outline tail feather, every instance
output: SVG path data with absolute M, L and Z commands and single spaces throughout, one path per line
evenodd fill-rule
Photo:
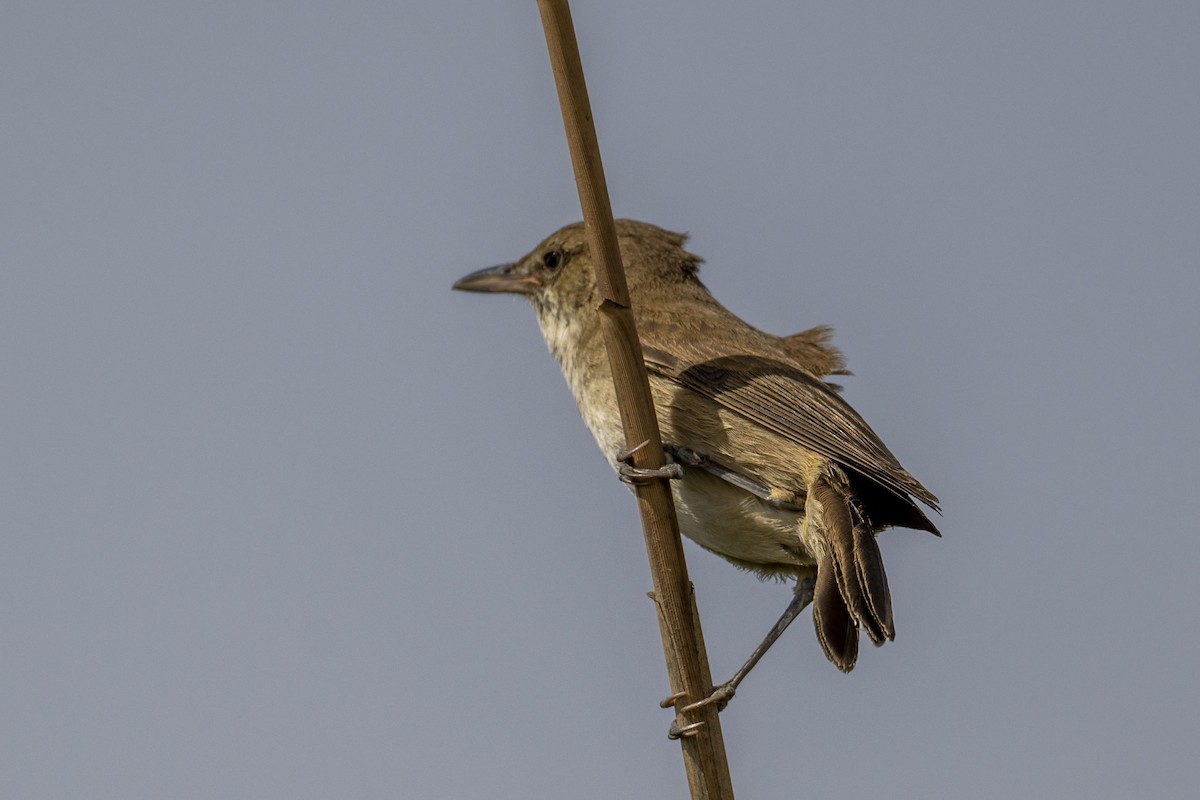
M 895 635 L 889 586 L 881 552 L 870 525 L 861 519 L 853 525 L 855 564 L 858 581 L 869 613 L 862 618 L 862 622 L 872 640 L 877 646 L 883 644 L 884 640 L 894 640 Z
M 823 477 L 813 483 L 809 491 L 817 503 L 809 507 L 821 516 L 817 528 L 822 532 L 826 552 L 819 562 L 814 602 L 814 620 L 822 645 L 831 661 L 845 672 L 853 667 L 854 658 L 846 658 L 847 648 L 837 643 L 847 643 L 850 637 L 840 632 L 843 621 L 855 628 L 861 626 L 876 646 L 894 637 L 894 627 L 888 583 L 882 557 L 869 522 L 848 489 L 841 491 Z M 857 651 L 857 630 L 853 635 L 855 656 Z M 839 616 L 838 606 L 844 611 Z
M 813 600 L 813 619 L 818 639 L 828 659 L 843 672 L 851 672 L 856 662 L 858 651 L 858 630 L 838 588 L 832 559 L 827 555 L 818 563 L 818 571 Z

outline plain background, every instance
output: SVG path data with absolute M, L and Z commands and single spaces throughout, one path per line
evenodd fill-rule
M 681 760 L 657 701 L 668 692 L 634 505 L 594 446 L 522 300 L 454 294 L 448 286 L 466 271 L 515 258 L 580 214 L 535 3 L 8 3 L 0 14 L 0 409 L 0 795 L 11 798 L 589 798 L 686 796 Z M 574 10 L 616 213 L 691 232 L 710 289 L 740 316 L 776 334 L 830 322 L 854 372 L 845 393 L 907 466 L 944 501 L 943 539 L 899 530 L 883 535 L 899 635 L 844 677 L 824 661 L 806 614 L 759 668 L 722 718 L 739 797 L 1191 797 L 1200 778 L 1196 627 L 1200 356 L 1200 5 L 1193 3 L 575 2 Z M 715 673 L 729 674 L 780 612 L 790 593 L 688 547 Z

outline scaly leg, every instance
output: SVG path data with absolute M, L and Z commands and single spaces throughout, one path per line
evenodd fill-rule
M 815 582 L 813 578 L 804 578 L 797 583 L 793 598 L 779 619 L 743 665 L 729 680 L 715 687 L 712 693 L 706 698 L 684 707 L 682 711 L 687 713 L 717 702 L 719 710 L 724 708 L 733 697 L 739 685 L 794 620 L 813 600 Z

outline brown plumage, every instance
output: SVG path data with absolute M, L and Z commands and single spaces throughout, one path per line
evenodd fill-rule
M 895 637 L 888 580 L 874 534 L 891 525 L 938 532 L 914 499 L 937 511 L 937 498 L 910 475 L 825 376 L 847 374 L 842 355 L 828 343 L 832 330 L 822 326 L 781 338 L 751 327 L 719 304 L 698 279 L 700 259 L 683 249 L 685 237 L 645 223 L 619 219 L 617 229 L 632 302 L 663 437 L 684 464 L 684 476 L 672 484 L 683 533 L 707 549 L 761 575 L 814 579 L 813 616 L 818 637 L 829 660 L 848 672 L 857 658 L 860 627 L 876 645 Z M 582 225 L 574 224 L 555 233 L 518 262 L 474 273 L 455 285 L 462 290 L 521 292 L 533 301 L 547 345 L 561 365 L 586 423 L 609 458 L 624 445 L 609 366 L 596 316 L 594 278 Z

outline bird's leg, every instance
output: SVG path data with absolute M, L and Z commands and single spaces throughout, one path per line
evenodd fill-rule
M 664 444 L 664 449 L 669 459 L 679 464 L 698 467 L 715 476 L 759 498 L 772 507 L 784 510 L 799 511 L 803 510 L 803 505 L 797 503 L 785 496 L 778 496 L 767 486 L 742 473 L 735 471 L 713 461 L 704 455 L 679 445 Z
M 815 582 L 813 578 L 807 577 L 798 581 L 793 598 L 779 619 L 743 665 L 729 680 L 715 687 L 708 697 L 684 707 L 682 711 L 687 713 L 715 703 L 721 711 L 733 697 L 738 686 L 794 620 L 813 600 Z
M 683 477 L 683 466 L 673 458 L 672 450 L 664 446 L 664 452 L 667 458 L 667 462 L 663 467 L 650 469 L 634 467 L 632 463 L 632 456 L 639 450 L 649 444 L 649 439 L 637 445 L 620 450 L 614 455 L 620 480 L 631 486 L 647 483 L 652 480 L 664 478 L 671 479 L 679 479 Z

